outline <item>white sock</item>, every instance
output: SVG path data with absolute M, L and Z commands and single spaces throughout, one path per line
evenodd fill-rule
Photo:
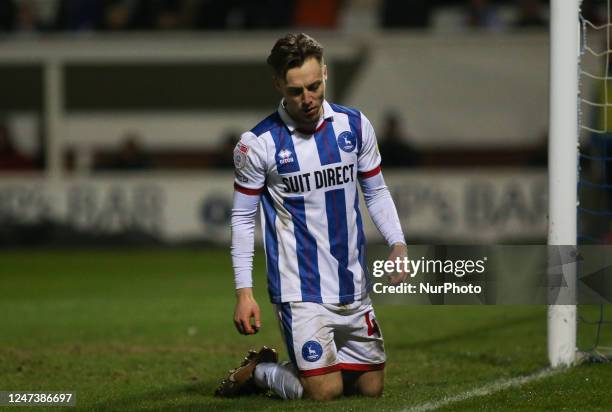
M 254 379 L 257 386 L 270 389 L 282 398 L 286 400 L 300 399 L 303 394 L 303 388 L 295 370 L 292 364 L 288 362 L 283 364 L 271 363 L 261 363 L 256 366 L 254 374 Z

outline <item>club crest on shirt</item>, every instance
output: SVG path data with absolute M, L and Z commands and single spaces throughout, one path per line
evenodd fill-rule
M 323 351 L 322 346 L 317 342 L 312 340 L 305 343 L 302 348 L 302 356 L 306 361 L 311 362 L 315 362 L 321 358 Z
M 280 165 L 294 162 L 293 154 L 290 150 L 284 149 L 283 149 L 278 152 L 279 161 Z
M 240 169 L 244 167 L 246 163 L 247 159 L 247 155 L 249 150 L 249 147 L 241 143 L 238 143 L 238 144 L 234 150 L 233 154 L 234 164 L 237 169 Z
M 337 142 L 340 149 L 348 153 L 352 152 L 356 146 L 356 138 L 353 133 L 349 131 L 345 131 L 340 134 L 337 139 Z

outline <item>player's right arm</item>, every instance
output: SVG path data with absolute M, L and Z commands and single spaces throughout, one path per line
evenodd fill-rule
M 236 290 L 236 296 L 237 300 L 234 315 L 234 324 L 239 333 L 247 335 L 254 334 L 258 331 L 261 326 L 260 314 L 260 310 L 252 292 L 252 288 L 241 288 Z M 250 323 L 252 318 L 255 323 Z
M 234 151 L 235 176 L 233 205 L 231 218 L 232 240 L 231 252 L 237 298 L 233 321 L 236 328 L 240 333 L 248 335 L 256 333 L 261 326 L 259 307 L 253 295 L 252 289 L 253 285 L 252 274 L 254 247 L 255 217 L 260 198 L 265 182 L 265 148 L 253 133 L 247 132 L 241 138 Z

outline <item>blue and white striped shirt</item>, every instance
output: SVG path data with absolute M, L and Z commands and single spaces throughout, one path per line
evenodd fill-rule
M 268 277 L 268 289 L 272 303 L 303 301 L 344 304 L 363 299 L 368 293 L 365 255 L 365 242 L 357 186 L 358 178 L 370 177 L 380 173 L 380 157 L 373 128 L 368 119 L 359 111 L 324 101 L 322 118 L 314 134 L 304 134 L 299 130 L 280 102 L 279 109 L 243 135 L 234 152 L 236 171 L 235 187 L 238 192 L 249 194 L 261 194 L 261 208 Z

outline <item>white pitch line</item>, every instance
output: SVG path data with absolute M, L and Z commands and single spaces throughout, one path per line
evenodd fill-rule
M 509 379 L 505 379 L 499 380 L 485 386 L 468 391 L 455 396 L 443 398 L 442 400 L 433 402 L 428 402 L 406 409 L 401 412 L 423 412 L 432 411 L 449 405 L 450 404 L 464 401 L 472 398 L 484 396 L 504 390 L 509 388 L 523 385 L 549 377 L 568 369 L 569 368 L 560 368 L 554 369 L 546 368 L 530 375 L 517 377 Z

